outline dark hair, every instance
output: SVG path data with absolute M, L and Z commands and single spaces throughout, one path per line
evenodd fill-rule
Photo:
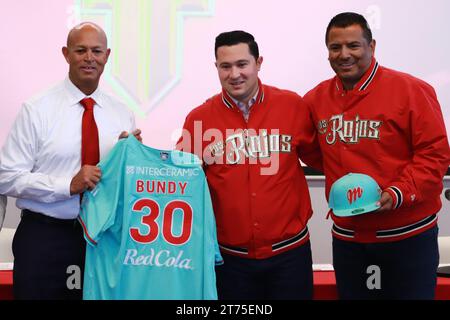
M 249 33 L 239 30 L 235 31 L 225 32 L 218 35 L 215 40 L 215 56 L 217 59 L 217 49 L 222 46 L 229 46 L 236 45 L 242 43 L 246 43 L 249 47 L 249 51 L 255 58 L 256 61 L 259 57 L 259 51 L 258 46 L 253 36 Z
M 352 12 L 345 12 L 337 15 L 332 18 L 327 28 L 326 32 L 325 43 L 328 44 L 328 38 L 329 32 L 332 27 L 345 28 L 355 24 L 360 26 L 362 28 L 364 37 L 369 44 L 372 40 L 372 33 L 370 28 L 366 20 L 362 15 Z

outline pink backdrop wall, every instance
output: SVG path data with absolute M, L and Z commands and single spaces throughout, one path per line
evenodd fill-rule
M 382 65 L 413 74 L 431 83 L 436 89 L 446 118 L 447 130 L 450 126 L 450 63 L 447 55 L 450 50 L 449 27 L 446 16 L 450 11 L 450 2 L 446 0 L 420 1 L 398 1 L 380 0 L 340 1 L 322 0 L 313 2 L 294 0 L 188 0 L 182 1 L 160 0 L 148 1 L 143 9 L 138 7 L 140 1 L 92 0 L 0 0 L 0 145 L 2 145 L 23 101 L 65 77 L 68 67 L 61 53 L 69 28 L 79 21 L 87 19 L 100 23 L 107 31 L 112 51 L 107 73 L 102 80 L 102 87 L 122 98 L 124 92 L 138 92 L 142 83 L 125 80 L 145 77 L 153 87 L 145 87 L 154 94 L 142 99 L 132 94 L 126 97 L 135 104 L 138 127 L 142 129 L 145 143 L 157 148 L 172 148 L 185 117 L 190 110 L 221 89 L 214 65 L 213 45 L 215 36 L 222 31 L 244 29 L 254 34 L 264 60 L 260 76 L 263 82 L 295 91 L 302 95 L 319 82 L 332 76 L 324 43 L 325 28 L 333 15 L 343 11 L 356 11 L 365 15 L 372 27 L 377 44 L 376 57 Z M 151 64 L 159 52 L 166 65 Z M 150 63 L 146 62 L 147 51 Z M 156 103 L 154 95 L 159 95 Z

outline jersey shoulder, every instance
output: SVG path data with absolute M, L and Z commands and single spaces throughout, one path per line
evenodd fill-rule
M 202 104 L 196 107 L 190 111 L 187 117 L 191 119 L 199 119 L 203 118 L 209 114 L 212 110 L 215 105 L 221 101 L 221 94 L 217 94 L 213 96 L 204 101 Z
M 328 79 L 321 82 L 313 88 L 308 91 L 304 96 L 304 100 L 307 104 L 312 102 L 316 98 L 328 93 L 330 89 L 330 87 L 335 86 L 335 81 L 336 81 L 335 77 Z
M 301 99 L 301 96 L 297 93 L 291 90 L 285 89 L 280 88 L 268 85 L 263 85 L 263 88 L 265 96 L 269 97 L 272 99 L 280 100 L 281 99 L 297 99 L 297 100 Z
M 391 85 L 396 87 L 400 87 L 400 89 L 407 90 L 412 90 L 419 89 L 435 93 L 434 92 L 434 88 L 430 84 L 423 80 L 419 78 L 408 73 L 403 72 L 388 68 L 383 67 L 383 71 L 382 76 L 384 81 L 387 85 Z

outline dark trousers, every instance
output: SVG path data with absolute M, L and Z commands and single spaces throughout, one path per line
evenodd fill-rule
M 264 300 L 308 300 L 312 299 L 313 293 L 313 283 L 312 260 L 310 243 L 309 241 L 302 246 L 266 259 L 249 259 L 223 254 L 224 264 L 216 267 L 217 285 L 219 300 L 247 300 L 251 299 Z
M 364 244 L 345 241 L 333 238 L 333 263 L 336 274 L 337 288 L 340 299 L 361 299 L 418 300 L 434 299 L 437 277 L 437 269 L 439 262 L 439 255 L 437 238 L 438 234 L 438 227 L 436 226 L 418 235 L 397 242 Z
M 82 298 L 82 289 L 75 289 L 78 283 L 83 283 L 83 279 L 85 255 L 85 243 L 81 226 L 76 220 L 68 221 L 51 218 L 30 211 L 24 210 L 13 240 L 14 267 L 13 274 L 13 290 L 15 299 L 28 300 L 46 299 L 53 300 L 70 300 Z M 82 276 L 78 282 L 75 277 Z

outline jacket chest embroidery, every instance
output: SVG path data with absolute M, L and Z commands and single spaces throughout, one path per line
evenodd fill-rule
M 215 163 L 225 160 L 227 164 L 239 164 L 244 158 L 257 159 L 269 158 L 272 153 L 290 153 L 292 150 L 292 135 L 279 134 L 279 130 L 274 129 L 270 131 L 266 129 L 262 129 L 258 131 L 251 129 L 246 129 L 237 131 L 231 130 L 232 131 L 227 130 L 225 142 L 223 139 L 218 139 L 213 143 L 207 146 L 206 151 L 208 155 L 208 158 L 213 158 Z
M 317 125 L 318 134 L 325 135 L 325 140 L 327 144 L 332 145 L 339 141 L 346 144 L 356 144 L 362 139 L 371 139 L 380 140 L 380 129 L 383 121 L 367 119 L 361 119 L 358 114 L 354 119 L 344 119 L 344 114 L 337 114 L 339 115 L 334 115 L 328 120 L 320 120 Z

